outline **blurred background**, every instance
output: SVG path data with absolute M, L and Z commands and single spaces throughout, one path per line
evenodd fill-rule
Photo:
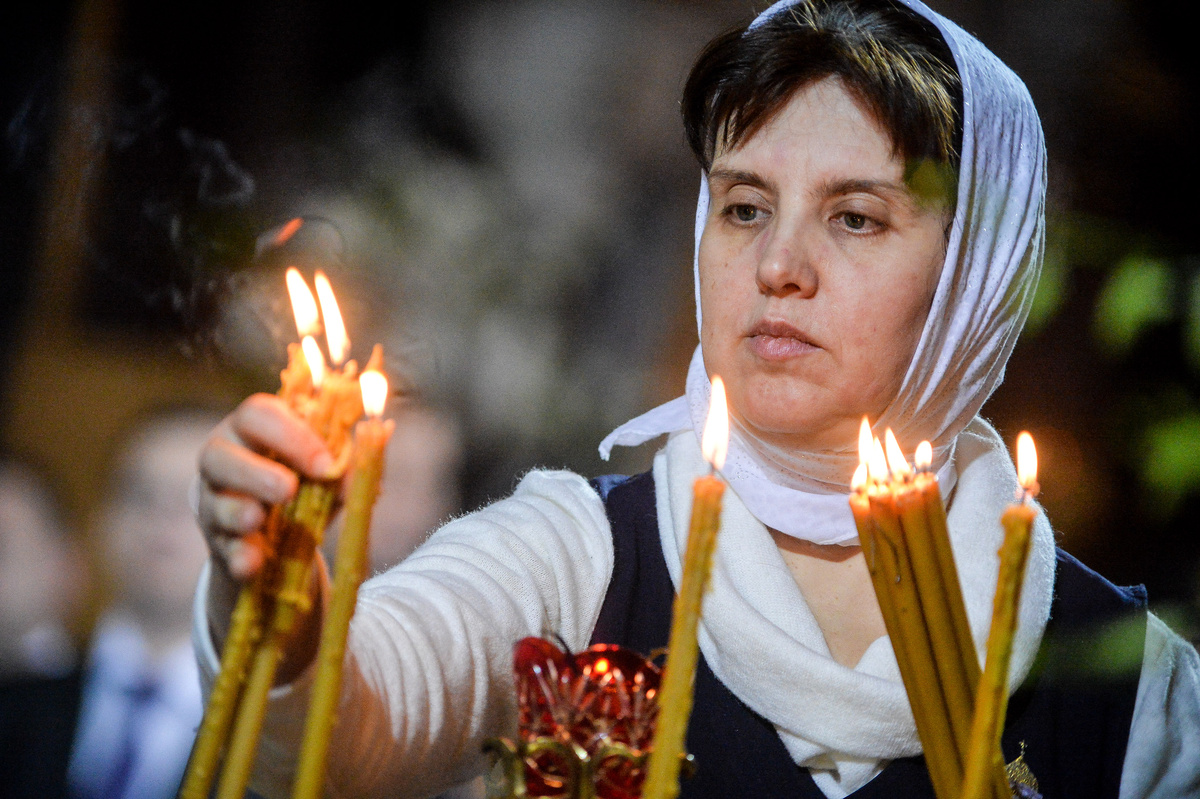
M 505 495 L 531 466 L 569 467 L 588 475 L 645 469 L 654 447 L 619 451 L 610 465 L 599 460 L 595 445 L 615 425 L 681 392 L 688 356 L 695 343 L 691 274 L 692 222 L 699 171 L 682 140 L 677 101 L 687 69 L 703 43 L 767 5 L 743 0 L 539 0 L 373 5 L 357 0 L 217 0 L 163 4 L 146 0 L 47 1 L 7 6 L 0 29 L 0 180 L 0 452 L 46 481 L 64 526 L 96 573 L 103 537 L 90 532 L 111 488 L 113 443 L 150 409 L 180 403 L 224 413 L 250 391 L 275 391 L 287 341 L 295 338 L 281 274 L 287 264 L 327 271 L 337 289 L 359 359 L 380 340 L 419 428 L 414 451 L 437 461 L 423 477 L 442 492 L 412 523 L 421 531 L 448 515 Z M 1044 502 L 1064 546 L 1118 583 L 1147 583 L 1153 606 L 1186 634 L 1194 632 L 1200 572 L 1200 308 L 1198 74 L 1183 27 L 1153 4 L 1106 0 L 933 0 L 931 4 L 976 34 L 1025 79 L 1042 115 L 1050 148 L 1050 232 L 1036 308 L 1001 387 L 984 412 L 1010 441 L 1026 427 L 1038 441 Z M 102 581 L 89 583 L 67 628 L 78 639 L 108 600 Z M 272 246 L 274 233 L 295 216 L 306 222 L 284 248 Z

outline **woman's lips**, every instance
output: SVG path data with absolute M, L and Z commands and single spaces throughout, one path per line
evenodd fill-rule
M 762 321 L 748 332 L 748 343 L 752 351 L 761 358 L 768 360 L 783 360 L 814 352 L 821 349 L 797 329 L 788 323 L 780 321 Z

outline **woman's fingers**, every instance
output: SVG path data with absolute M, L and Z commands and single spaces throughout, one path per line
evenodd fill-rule
M 197 511 L 198 520 L 202 529 L 207 533 L 214 536 L 240 537 L 260 529 L 266 517 L 266 510 L 262 502 L 253 497 L 242 494 L 214 490 L 207 482 L 202 481 L 200 488 L 200 500 Z
M 273 395 L 257 394 L 245 400 L 229 418 L 229 431 L 233 440 L 259 453 L 270 453 L 271 457 L 314 479 L 328 479 L 335 463 L 323 440 L 279 398 Z
M 198 465 L 201 479 L 197 490 L 196 515 L 213 554 L 229 576 L 240 582 L 258 571 L 264 557 L 260 531 L 266 519 L 268 506 L 286 502 L 294 496 L 299 482 L 297 472 L 317 479 L 326 478 L 334 462 L 321 439 L 280 399 L 272 395 L 259 394 L 248 398 L 216 428 L 201 452 Z
M 202 450 L 199 462 L 200 475 L 214 497 L 218 493 L 231 493 L 246 496 L 267 504 L 275 504 L 287 501 L 295 493 L 298 483 L 297 475 L 289 468 L 265 456 L 252 451 L 239 441 L 218 436 L 214 436 Z M 202 493 L 201 501 L 203 507 L 205 498 Z
M 207 481 L 202 480 L 198 489 L 197 520 L 204 533 L 210 550 L 229 575 L 239 582 L 249 578 L 256 573 L 263 559 L 260 531 L 268 513 L 260 501 L 245 495 L 214 491 Z
M 223 564 L 226 571 L 236 581 L 243 582 L 251 578 L 257 573 L 263 562 L 265 556 L 263 550 L 261 539 L 256 533 L 240 538 L 220 536 L 211 540 L 211 548 L 218 561 Z

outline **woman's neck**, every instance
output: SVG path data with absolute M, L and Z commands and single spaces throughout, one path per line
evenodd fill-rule
M 771 535 L 821 630 L 833 660 L 849 668 L 855 667 L 872 642 L 885 635 L 886 631 L 861 548 L 857 546 L 819 545 L 790 536 L 772 529 Z

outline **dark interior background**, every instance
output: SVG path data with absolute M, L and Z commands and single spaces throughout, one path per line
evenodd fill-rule
M 568 466 L 588 474 L 645 468 L 650 448 L 602 464 L 594 445 L 614 425 L 680 392 L 694 333 L 690 274 L 692 210 L 699 177 L 676 120 L 678 94 L 691 59 L 709 37 L 748 18 L 765 3 L 654 0 L 395 3 L 380 9 L 364 2 L 83 0 L 19 5 L 0 12 L 0 113 L 4 126 L 0 220 L 0 397 L 5 449 L 41 463 L 61 482 L 74 514 L 84 517 L 95 500 L 98 444 L 146 403 L 197 396 L 226 408 L 250 390 L 273 390 L 291 329 L 279 273 L 286 261 L 326 269 L 338 286 L 359 357 L 381 340 L 405 389 L 456 415 L 469 446 L 463 482 L 469 507 L 501 495 L 532 465 Z M 1043 500 L 1064 545 L 1118 583 L 1147 583 L 1156 607 L 1190 630 L 1200 580 L 1200 254 L 1197 249 L 1197 72 L 1184 27 L 1154 4 L 1111 0 L 942 0 L 932 4 L 980 37 L 1025 79 L 1042 113 L 1051 153 L 1050 230 L 1039 301 L 1002 386 L 985 410 L 1008 440 L 1029 428 L 1041 451 Z M 287 252 L 263 250 L 267 232 L 297 215 L 310 221 Z

